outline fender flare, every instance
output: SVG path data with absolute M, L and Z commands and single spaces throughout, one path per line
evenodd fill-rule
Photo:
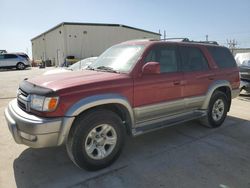
M 93 107 L 96 107 L 101 105 L 110 104 L 117 104 L 121 105 L 127 110 L 131 120 L 131 129 L 134 124 L 134 113 L 132 108 L 130 104 L 127 99 L 123 96 L 116 94 L 110 93 L 112 94 L 105 94 L 95 95 L 88 97 L 82 99 L 69 108 L 65 115 L 67 120 L 62 124 L 59 137 L 58 142 L 59 145 L 66 141 L 67 138 L 72 125 L 74 121 L 76 116 L 77 116 L 83 112 Z
M 221 87 L 227 87 L 229 88 L 231 93 L 232 93 L 232 89 L 229 81 L 225 80 L 217 80 L 215 81 L 210 85 L 206 94 L 205 101 L 204 101 L 202 106 L 201 109 L 205 109 L 206 110 L 208 108 L 211 97 L 215 90 Z

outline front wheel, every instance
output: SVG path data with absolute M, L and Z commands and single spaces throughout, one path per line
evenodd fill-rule
M 215 91 L 212 96 L 210 100 L 208 109 L 207 116 L 202 119 L 201 118 L 201 123 L 206 126 L 211 128 L 215 128 L 221 126 L 225 119 L 226 118 L 229 106 L 227 97 L 223 92 L 219 91 Z
M 120 118 L 114 113 L 110 111 L 106 110 L 98 110 L 96 111 L 91 111 L 84 115 L 84 114 L 77 118 L 71 130 L 66 144 L 68 153 L 71 159 L 78 167 L 83 168 L 89 170 L 97 170 L 105 167 L 110 165 L 117 159 L 121 152 L 124 142 L 125 133 L 125 129 L 123 124 Z

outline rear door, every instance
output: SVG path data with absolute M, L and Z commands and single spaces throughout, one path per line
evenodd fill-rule
M 13 54 L 4 54 L 4 63 L 6 67 L 9 66 L 16 66 L 17 62 L 17 55 Z
M 209 85 L 212 83 L 215 78 L 215 73 L 210 68 L 207 59 L 204 54 L 202 50 L 200 48 L 192 46 L 180 46 L 180 51 L 182 59 L 182 64 L 181 66 L 182 68 L 185 85 L 183 89 L 183 97 L 185 98 L 186 108 L 190 110 L 200 108 L 204 100 L 206 93 L 208 90 Z
M 144 75 L 134 80 L 134 96 L 135 116 L 136 122 L 142 122 L 158 118 L 177 113 L 183 108 L 182 99 L 182 87 L 181 83 L 182 79 L 182 74 L 179 70 L 179 56 L 178 51 L 176 46 L 172 45 L 166 45 L 162 46 L 158 46 L 151 49 L 146 56 L 143 62 L 144 64 L 148 62 L 160 62 L 160 74 Z
M 207 48 L 211 55 L 214 61 L 218 67 L 216 70 L 218 80 L 226 80 L 230 82 L 232 89 L 238 89 L 239 85 L 239 71 L 237 65 L 233 56 L 229 49 L 225 47 L 211 46 L 209 47 L 207 47 Z

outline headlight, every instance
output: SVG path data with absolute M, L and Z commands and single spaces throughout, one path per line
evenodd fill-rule
M 40 111 L 46 111 L 50 112 L 55 110 L 57 106 L 59 99 L 59 97 L 47 97 L 36 95 L 31 95 L 31 105 L 30 107 L 35 110 Z

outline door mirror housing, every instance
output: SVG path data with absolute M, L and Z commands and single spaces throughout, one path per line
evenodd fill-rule
M 142 71 L 142 73 L 145 74 L 160 74 L 160 66 L 159 62 L 148 62 L 143 66 Z

